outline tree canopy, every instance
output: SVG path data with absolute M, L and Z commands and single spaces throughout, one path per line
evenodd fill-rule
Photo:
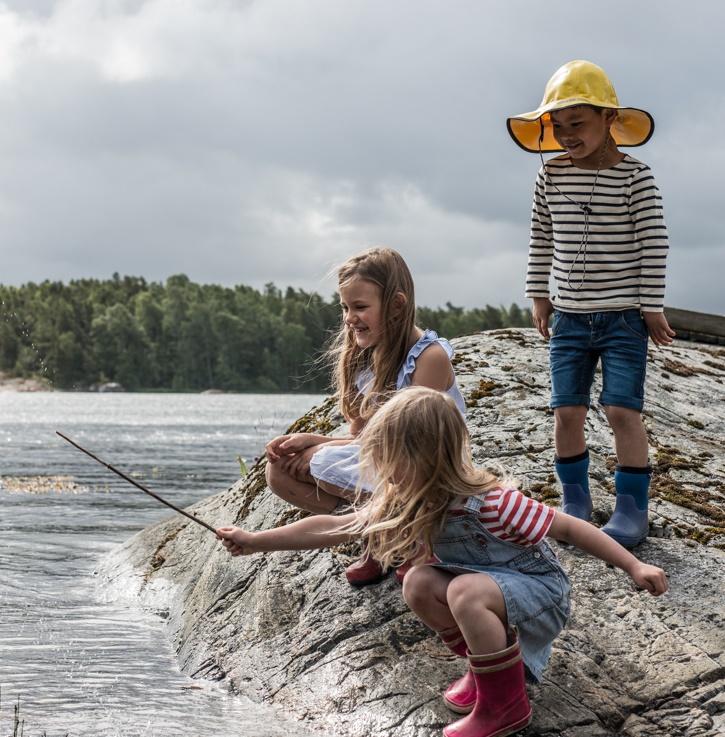
M 18 287 L 0 285 L 0 370 L 16 376 L 41 375 L 59 389 L 82 389 L 99 382 L 115 381 L 129 390 L 196 391 L 211 388 L 233 391 L 325 392 L 329 386 L 328 369 L 320 359 L 329 340 L 339 326 L 340 312 L 337 295 L 327 299 L 316 293 L 290 287 L 283 291 L 270 282 L 262 291 L 241 284 L 233 287 L 195 283 L 183 274 L 171 276 L 163 284 L 138 277 L 113 275 L 111 280 L 84 279 L 61 282 L 28 283 Z M 493 328 L 530 325 L 530 314 L 518 306 L 465 309 L 449 303 L 443 308 L 418 307 L 416 323 L 449 338 Z

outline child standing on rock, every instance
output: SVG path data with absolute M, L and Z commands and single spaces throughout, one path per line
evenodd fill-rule
M 410 385 L 420 385 L 443 391 L 450 395 L 461 413 L 465 413 L 465 403 L 456 383 L 451 361 L 453 350 L 448 342 L 431 330 L 424 331 L 415 325 L 415 301 L 413 280 L 405 261 L 396 251 L 388 248 L 372 248 L 353 257 L 338 268 L 338 287 L 342 309 L 342 325 L 331 353 L 336 360 L 334 383 L 342 413 L 350 425 L 351 435 L 343 439 L 308 433 L 298 433 L 276 437 L 266 447 L 268 461 L 266 472 L 268 485 L 276 495 L 300 508 L 316 513 L 331 513 L 342 501 L 352 501 L 360 484 L 358 464 L 359 446 L 355 438 L 389 393 Z M 378 561 L 367 557 L 348 567 L 345 574 L 352 585 L 363 585 L 381 580 L 383 571 Z
M 563 488 L 563 511 L 589 521 L 592 509 L 588 478 L 589 457 L 584 431 L 595 367 L 601 358 L 603 389 L 599 398 L 614 434 L 618 464 L 615 471 L 616 500 L 614 514 L 602 530 L 627 548 L 643 542 L 648 532 L 648 493 L 651 471 L 648 461 L 648 440 L 642 420 L 648 337 L 658 346 L 670 345 L 674 335 L 664 315 L 665 267 L 668 243 L 661 198 L 649 166 L 618 150 L 618 146 L 638 146 L 650 139 L 655 125 L 651 116 L 643 110 L 621 107 L 612 84 L 602 69 L 587 61 L 571 61 L 559 69 L 549 81 L 539 109 L 507 119 L 508 130 L 516 143 L 529 152 L 566 152 L 542 164 L 536 182 L 533 205 L 526 296 L 533 299 L 532 317 L 541 335 L 550 339 L 551 403 L 555 418 L 555 468 Z M 553 270 L 559 294 L 550 298 L 548 281 Z M 548 322 L 553 311 L 554 315 L 550 337 Z
M 431 389 L 412 387 L 399 392 L 369 420 L 361 436 L 361 465 L 376 481 L 372 492 L 356 512 L 342 516 L 320 515 L 274 529 L 251 533 L 235 527 L 222 527 L 216 532 L 232 556 L 271 551 L 323 548 L 362 536 L 369 554 L 387 567 L 408 560 L 416 561 L 402 584 L 405 601 L 424 623 L 433 629 L 454 653 L 469 660 L 468 672 L 445 690 L 444 701 L 454 711 L 468 715 L 445 728 L 446 737 L 497 737 L 515 732 L 531 722 L 531 710 L 525 686 L 525 671 L 534 680 L 540 679 L 550 654 L 552 642 L 563 628 L 569 614 L 569 580 L 544 537 L 561 539 L 627 572 L 637 585 L 658 596 L 668 589 L 664 570 L 641 562 L 612 539 L 588 523 L 526 497 L 491 472 L 473 467 L 466 425 L 452 397 Z

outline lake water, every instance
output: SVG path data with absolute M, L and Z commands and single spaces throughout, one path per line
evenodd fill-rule
M 182 508 L 231 485 L 239 476 L 238 454 L 249 461 L 261 453 L 265 442 L 322 399 L 311 395 L 202 395 L 174 394 L 0 393 L 0 736 L 12 734 L 12 709 L 19 696 L 25 737 L 102 737 L 298 736 L 305 733 L 265 707 L 228 694 L 220 684 L 193 680 L 181 673 L 163 632 L 163 622 L 103 588 L 94 574 L 103 555 L 142 528 L 174 513 L 55 436 L 57 429 Z

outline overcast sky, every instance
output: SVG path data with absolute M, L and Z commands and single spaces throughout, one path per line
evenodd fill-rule
M 723 313 L 725 169 L 724 3 L 715 0 L 618 2 L 366 0 L 19 0 L 0 4 L 0 283 L 110 276 L 114 271 L 160 280 L 180 271 L 201 282 L 294 285 L 331 294 L 335 284 L 325 275 L 334 264 L 367 245 L 386 244 L 401 251 L 413 270 L 420 304 L 522 304 L 531 195 L 538 159 L 514 146 L 505 129 L 505 116 L 537 108 L 549 75 L 566 60 L 584 57 L 606 68 L 622 102 L 652 112 L 658 128 L 648 145 L 628 151 L 651 165 L 663 194 L 671 242 L 666 301 L 668 305 Z

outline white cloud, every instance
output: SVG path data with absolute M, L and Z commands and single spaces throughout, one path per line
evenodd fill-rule
M 15 72 L 18 58 L 28 37 L 28 33 L 22 19 L 8 9 L 0 6 L 0 81 L 6 82 L 12 78 Z
M 420 301 L 432 304 L 522 301 L 529 204 L 537 160 L 513 147 L 503 126 L 506 115 L 536 106 L 550 72 L 569 58 L 589 57 L 609 70 L 623 102 L 651 109 L 657 120 L 656 136 L 644 149 L 631 152 L 653 165 L 664 195 L 673 248 L 668 293 L 678 306 L 725 311 L 716 273 L 682 254 L 694 254 L 713 263 L 722 257 L 720 182 L 725 156 L 721 133 L 725 96 L 719 76 L 725 59 L 719 37 L 725 8 L 713 0 L 685 8 L 674 2 L 611 3 L 604 9 L 552 0 L 543 7 L 519 0 L 508 3 L 334 0 L 102 0 L 19 0 L 0 4 L 0 278 L 4 283 L 126 272 L 157 279 L 182 270 L 203 281 L 292 284 L 328 290 L 324 275 L 333 264 L 366 245 L 384 243 L 402 250 L 416 274 Z

